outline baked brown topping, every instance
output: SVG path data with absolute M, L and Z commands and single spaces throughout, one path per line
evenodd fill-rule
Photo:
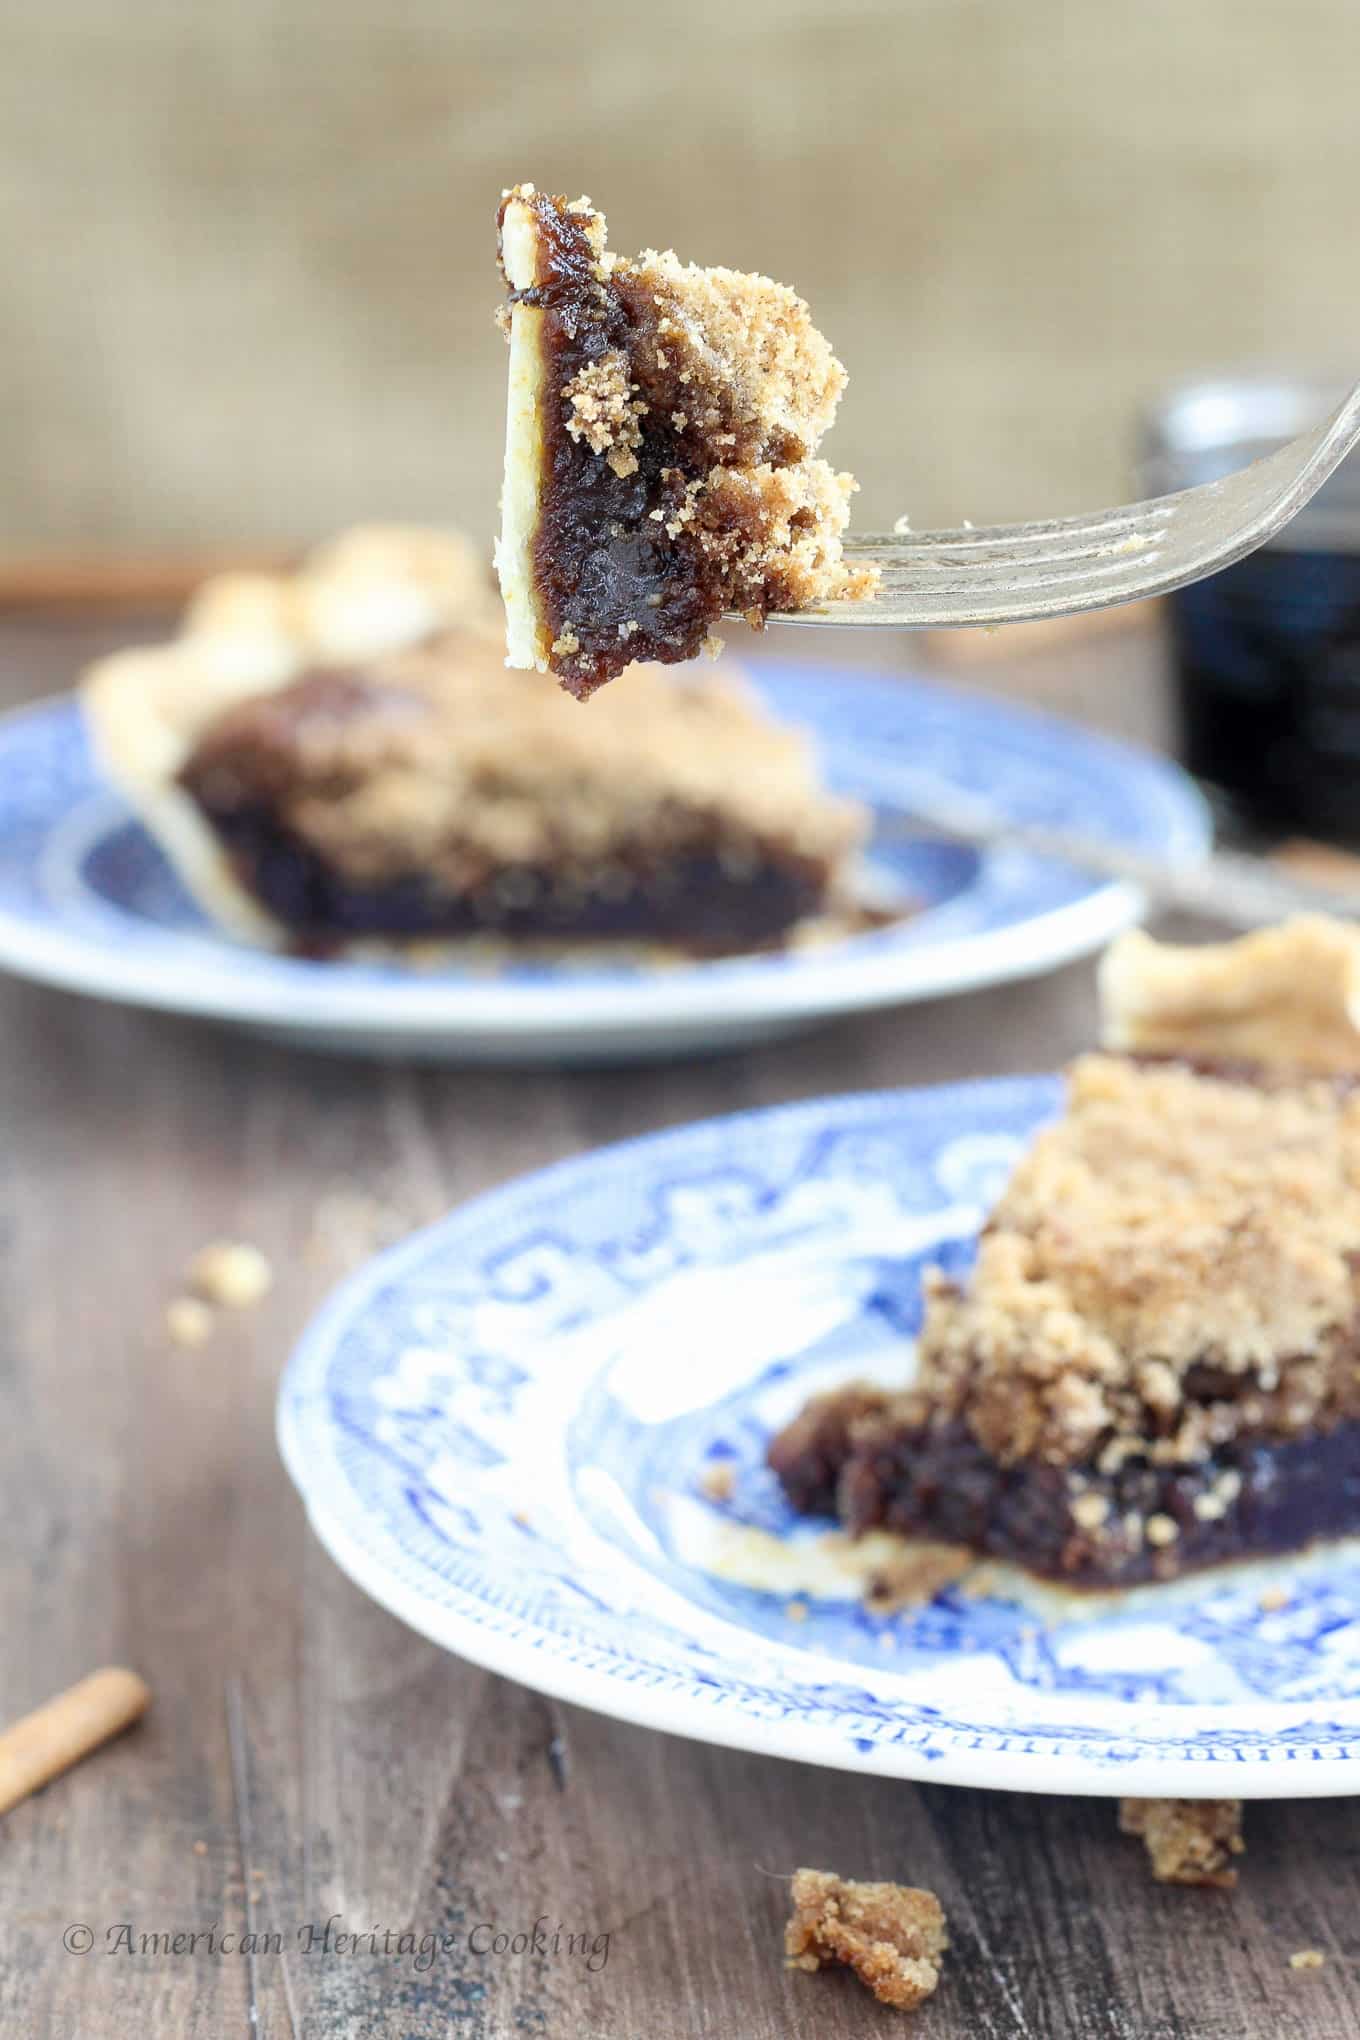
M 827 1964 L 848 1965 L 881 2002 L 899 2009 L 913 2009 L 933 1993 L 939 1981 L 939 1961 L 949 1945 L 944 1913 L 934 1893 L 892 1883 L 845 1880 L 832 1873 L 804 1868 L 795 1872 L 791 1885 L 793 1912 L 785 1931 L 785 1948 L 789 1966 L 813 1972 Z
M 759 624 L 767 613 L 872 592 L 874 572 L 847 570 L 839 553 L 853 482 L 813 455 L 833 415 L 846 376 L 795 293 L 767 278 L 682 264 L 674 254 L 650 251 L 635 260 L 605 253 L 603 218 L 583 199 L 572 204 L 522 185 L 505 196 L 500 215 L 502 261 L 511 303 L 512 399 L 500 565 L 513 663 L 549 668 L 582 697 L 638 657 L 670 662 L 695 656 L 723 611 L 741 611 Z
M 1293 1435 L 1356 1410 L 1357 1257 L 1360 1253 L 1360 1096 L 1306 1080 L 1271 1087 L 1213 1078 L 1179 1066 L 1141 1066 L 1093 1055 L 1073 1066 L 1067 1116 L 1039 1136 L 1016 1170 L 981 1239 L 977 1265 L 963 1290 L 937 1276 L 931 1286 L 914 1401 L 933 1418 L 961 1416 L 987 1452 L 1003 1464 L 1034 1456 L 1058 1465 L 1098 1458 L 1102 1472 L 1134 1452 L 1162 1464 L 1196 1461 L 1240 1434 Z

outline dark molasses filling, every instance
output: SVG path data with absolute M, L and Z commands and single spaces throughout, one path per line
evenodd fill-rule
M 1131 1458 L 1106 1475 L 1094 1463 L 1068 1467 L 1029 1462 L 1002 1466 L 986 1453 L 961 1419 L 869 1434 L 836 1457 L 836 1433 L 845 1443 L 845 1424 L 830 1398 L 820 1431 L 808 1410 L 770 1444 L 769 1463 L 800 1513 L 837 1516 L 853 1534 L 873 1528 L 958 1544 L 1074 1587 L 1110 1587 L 1171 1578 L 1219 1562 L 1292 1552 L 1316 1540 L 1360 1531 L 1360 1420 L 1350 1416 L 1326 1431 L 1289 1438 L 1239 1438 L 1200 1463 L 1169 1467 Z
M 795 924 L 823 909 L 831 869 L 826 861 L 770 851 L 735 870 L 717 845 L 650 854 L 645 844 L 611 854 L 597 881 L 563 888 L 552 858 L 530 864 L 492 863 L 469 850 L 465 863 L 478 874 L 455 891 L 420 868 L 361 882 L 321 854 L 288 820 L 288 799 L 303 786 L 322 790 L 307 755 L 325 743 L 333 751 L 347 726 L 362 726 L 365 747 L 379 749 L 385 730 L 428 718 L 433 742 L 438 740 L 438 719 L 421 696 L 359 671 L 318 671 L 228 713 L 209 731 L 180 774 L 180 783 L 212 825 L 245 889 L 312 954 L 354 938 L 452 938 L 481 934 L 523 939 L 656 942 L 701 955 L 724 955 L 775 945 Z M 340 797 L 363 761 L 346 778 L 343 763 L 335 764 L 330 788 Z M 456 817 L 451 817 L 449 849 L 458 850 Z
M 312 954 L 352 938 L 449 938 L 490 934 L 519 939 L 656 942 L 701 955 L 726 955 L 773 945 L 820 905 L 821 875 L 771 860 L 750 879 L 734 884 L 717 859 L 690 858 L 651 869 L 638 865 L 621 897 L 592 893 L 569 905 L 556 896 L 554 872 L 539 866 L 500 866 L 479 886 L 453 894 L 419 871 L 367 886 L 349 879 L 286 828 L 270 808 L 258 805 L 205 811 L 226 847 L 239 880 Z
M 544 310 L 543 343 L 554 400 L 544 404 L 546 426 L 533 566 L 537 597 L 555 641 L 575 647 L 564 683 L 582 700 L 634 660 L 679 660 L 696 656 L 724 605 L 721 580 L 685 533 L 666 533 L 685 503 L 682 436 L 663 421 L 644 421 L 633 473 L 621 477 L 583 440 L 574 440 L 566 428 L 571 405 L 561 392 L 588 366 L 616 349 L 630 354 L 640 332 L 655 326 L 655 309 L 624 283 L 600 283 L 595 274 L 597 261 L 580 220 L 542 200 L 535 206 L 540 232 L 540 280 L 534 289 L 510 295 Z

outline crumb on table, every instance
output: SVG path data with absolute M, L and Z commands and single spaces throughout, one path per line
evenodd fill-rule
M 304 1252 L 310 1263 L 324 1266 L 336 1262 L 358 1264 L 413 1229 L 419 1221 L 417 1215 L 404 1211 L 396 1205 L 342 1180 L 326 1192 L 316 1206 Z
M 829 1872 L 801 1868 L 791 1878 L 793 1912 L 784 1932 L 788 1966 L 813 1972 L 829 1962 L 848 1966 L 881 2002 L 900 2009 L 913 2009 L 933 1993 L 939 1980 L 938 1960 L 948 1945 L 944 1913 L 934 1893 L 892 1883 L 847 1881 Z
M 214 1325 L 214 1315 L 205 1302 L 195 1296 L 181 1295 L 173 1298 L 166 1308 L 165 1317 L 166 1330 L 173 1343 L 184 1348 L 195 1348 L 204 1344 L 210 1336 Z
M 1153 1878 L 1161 1882 L 1232 1889 L 1237 1884 L 1237 1872 L 1228 1859 L 1245 1851 L 1241 1831 L 1242 1803 L 1237 1800 L 1124 1799 L 1120 1801 L 1119 1820 L 1121 1832 L 1142 1837 L 1151 1860 Z
M 259 1248 L 245 1242 L 221 1240 L 206 1245 L 194 1256 L 188 1271 L 189 1287 L 202 1299 L 229 1309 L 245 1309 L 258 1302 L 272 1286 L 273 1271 L 269 1260 Z
M 1302 1949 L 1292 1953 L 1289 1958 L 1289 1967 L 1293 1970 L 1316 1970 L 1323 1966 L 1326 1958 L 1322 1951 L 1315 1949 Z

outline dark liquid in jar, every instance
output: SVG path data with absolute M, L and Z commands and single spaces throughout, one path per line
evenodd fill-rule
M 1185 759 L 1192 771 L 1233 795 L 1253 823 L 1360 843 L 1360 554 L 1265 550 L 1175 595 L 1170 603 Z

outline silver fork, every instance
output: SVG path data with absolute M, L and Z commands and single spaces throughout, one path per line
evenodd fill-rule
M 1327 420 L 1236 473 L 1170 495 L 1083 516 L 1026 523 L 847 538 L 844 551 L 848 564 L 878 564 L 882 570 L 881 589 L 874 601 L 837 603 L 776 617 L 779 622 L 913 628 L 992 626 L 1080 612 L 1165 594 L 1233 563 L 1266 542 L 1303 507 L 1360 438 L 1360 389 L 1358 382 Z
M 1320 913 L 1350 920 L 1360 919 L 1360 886 L 1333 885 L 1278 868 L 1252 853 L 1219 848 L 1176 861 L 1078 831 L 1033 824 L 999 812 L 987 801 L 955 789 L 922 782 L 912 786 L 903 812 L 878 820 L 874 839 L 886 844 L 932 834 L 985 849 L 1018 850 L 1137 888 L 1151 910 L 1190 912 L 1246 932 L 1299 914 Z

